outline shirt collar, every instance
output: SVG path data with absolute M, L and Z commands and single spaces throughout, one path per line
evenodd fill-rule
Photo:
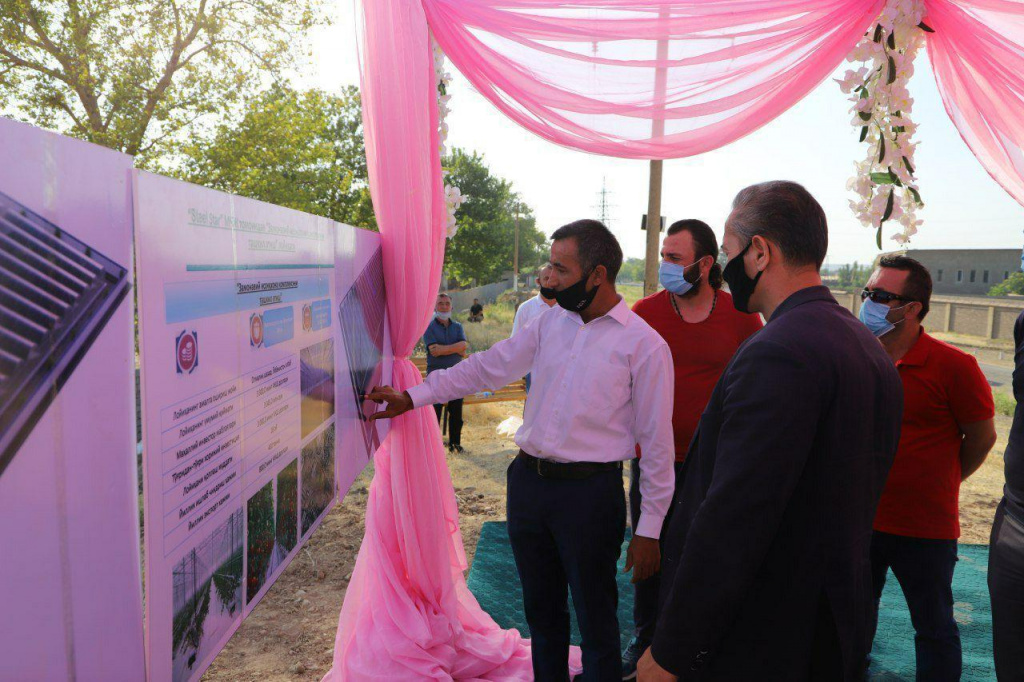
M 911 349 L 900 359 L 896 363 L 897 367 L 902 366 L 923 366 L 927 362 L 934 340 L 922 328 L 918 337 Z
M 610 317 L 624 326 L 628 323 L 630 309 L 620 294 L 618 303 L 604 315 L 600 318 L 596 318 L 593 322 L 604 317 Z M 581 317 L 578 313 L 567 311 L 556 304 L 554 307 L 560 309 L 564 314 L 568 316 L 580 325 L 584 324 Z
M 819 286 L 813 286 L 798 290 L 792 294 L 779 305 L 773 313 L 769 322 L 797 307 L 806 303 L 816 301 L 827 301 L 836 302 L 827 286 L 821 285 Z

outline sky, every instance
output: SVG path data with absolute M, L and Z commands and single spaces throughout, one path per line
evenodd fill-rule
M 663 212 L 669 223 L 682 218 L 704 219 L 720 237 L 733 196 L 746 185 L 768 180 L 792 180 L 803 184 L 822 204 L 830 226 L 828 264 L 872 261 L 877 254 L 874 230 L 861 226 L 848 206 L 853 194 L 845 185 L 867 150 L 858 140 L 859 130 L 850 124 L 849 102 L 830 78 L 795 106 L 759 130 L 724 147 L 696 157 L 664 161 Z M 609 193 L 609 226 L 621 242 L 626 257 L 644 257 L 645 236 L 639 225 L 648 204 L 649 162 L 597 156 L 559 147 L 516 125 L 480 96 L 452 65 L 453 81 L 448 144 L 481 153 L 492 172 L 510 181 L 536 215 L 538 226 L 549 235 L 558 227 L 579 218 L 598 216 L 599 195 L 603 182 Z M 916 163 L 919 186 L 925 205 L 918 214 L 924 222 L 909 248 L 1020 248 L 1024 243 L 1024 210 L 988 175 L 966 146 L 944 109 L 924 50 L 918 56 L 910 91 L 915 100 L 913 119 L 918 122 Z M 300 86 L 336 90 L 345 85 L 359 85 L 354 1 L 340 0 L 334 23 L 313 33 L 310 63 L 297 80 Z M 898 248 L 885 234 L 884 250 Z M 849 67 L 843 63 L 836 77 Z

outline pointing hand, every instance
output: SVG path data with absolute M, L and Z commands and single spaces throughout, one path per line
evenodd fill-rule
M 411 398 L 407 392 L 400 392 L 389 386 L 376 387 L 368 394 L 364 396 L 364 400 L 370 400 L 378 404 L 386 402 L 388 406 L 385 410 L 373 414 L 369 417 L 369 421 L 393 418 L 412 410 L 414 406 Z

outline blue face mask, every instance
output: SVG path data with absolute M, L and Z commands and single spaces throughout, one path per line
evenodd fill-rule
M 693 282 L 689 281 L 685 276 L 686 268 L 690 267 L 698 262 L 687 266 L 683 266 L 665 261 L 661 261 L 659 268 L 659 279 L 662 286 L 670 292 L 681 296 L 690 291 L 699 279 L 699 275 Z
M 887 306 L 876 302 L 870 299 L 863 300 L 860 310 L 859 318 L 869 329 L 876 337 L 880 337 L 892 331 L 895 327 L 895 323 L 888 321 L 887 316 L 891 310 L 897 310 L 900 308 L 891 308 Z

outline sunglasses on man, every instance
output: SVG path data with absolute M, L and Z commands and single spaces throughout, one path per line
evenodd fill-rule
M 861 300 L 864 301 L 870 298 L 873 302 L 881 304 L 887 304 L 893 301 L 913 302 L 916 300 L 878 289 L 869 289 L 865 288 L 861 293 Z

